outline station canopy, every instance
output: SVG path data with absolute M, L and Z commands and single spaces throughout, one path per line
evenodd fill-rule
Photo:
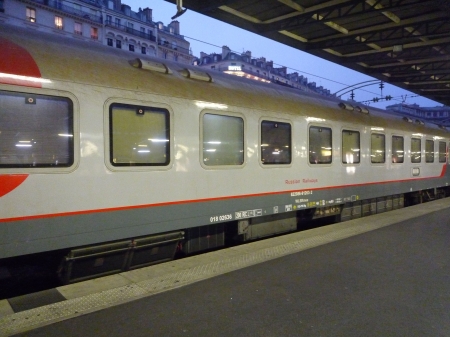
M 450 106 L 450 0 L 298 0 L 165 0 L 178 5 L 178 9 L 185 8 L 222 21 L 338 64 L 342 65 L 443 104 Z

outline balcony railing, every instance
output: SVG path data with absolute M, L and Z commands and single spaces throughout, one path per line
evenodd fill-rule
M 106 26 L 112 27 L 119 30 L 126 32 L 129 34 L 143 38 L 151 41 L 156 42 L 156 39 L 154 35 L 150 34 L 137 30 L 134 29 L 130 27 L 114 23 L 114 22 L 108 20 L 105 22 Z
M 47 6 L 54 9 L 60 10 L 60 11 L 68 14 L 75 15 L 75 16 L 99 23 L 103 23 L 103 19 L 101 15 L 94 15 L 70 6 L 64 5 L 61 1 L 53 0 L 29 0 L 29 1 Z
M 180 52 L 184 54 L 190 54 L 190 53 L 189 49 L 184 48 L 179 46 L 174 46 L 167 41 L 158 40 L 158 45 L 160 45 L 171 50 L 179 51 Z

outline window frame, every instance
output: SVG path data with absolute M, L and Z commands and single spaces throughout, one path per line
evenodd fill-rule
M 361 131 L 356 128 L 350 127 L 343 127 L 341 130 L 341 135 L 340 133 L 341 139 L 341 164 L 344 165 L 360 165 L 361 163 Z M 344 161 L 344 138 L 343 136 L 344 132 L 354 132 L 359 134 L 359 160 L 360 161 L 351 163 L 345 162 Z
M 28 7 L 27 5 L 26 10 L 26 18 L 28 22 L 35 23 L 37 22 L 36 15 L 36 9 L 32 7 Z
M 444 140 L 439 140 L 438 143 L 438 162 L 441 163 L 446 163 L 447 161 L 447 142 Z M 442 143 L 444 146 L 444 151 L 442 154 L 441 150 L 441 147 Z
M 370 135 L 370 163 L 373 165 L 385 165 L 387 160 L 386 151 L 386 133 L 378 131 L 376 132 L 371 132 Z M 373 159 L 372 155 L 373 153 L 373 149 L 372 136 L 375 135 L 379 135 L 384 137 L 384 157 L 382 162 L 374 162 Z
M 80 141 L 79 110 L 79 103 L 76 97 L 72 93 L 63 91 L 41 88 L 38 91 L 33 88 L 23 87 L 18 90 L 15 90 L 0 88 L 1 91 L 19 94 L 24 94 L 48 96 L 63 98 L 67 99 L 71 101 L 72 119 L 72 130 L 73 134 L 72 147 L 72 164 L 69 166 L 54 166 L 32 167 L 0 167 L 0 174 L 20 173 L 31 174 L 51 173 L 58 174 L 70 173 L 76 170 L 79 164 L 80 156 Z
M 64 28 L 64 18 L 58 15 L 55 15 L 55 29 L 59 30 L 63 30 Z
M 75 21 L 74 24 L 74 34 L 76 35 L 83 36 L 83 24 L 81 22 Z M 78 27 L 79 29 L 79 30 L 77 29 Z
M 410 138 L 410 160 L 411 164 L 421 164 L 422 162 L 422 138 L 420 137 L 414 137 L 414 136 Z M 420 150 L 419 149 L 420 156 L 418 161 L 413 161 L 413 151 L 412 147 L 413 143 L 413 140 L 419 140 Z
M 199 141 L 200 139 L 199 148 L 199 158 L 200 164 L 204 169 L 208 170 L 241 169 L 245 167 L 248 159 L 247 154 L 247 120 L 243 114 L 231 111 L 227 111 L 225 112 L 217 110 L 209 109 L 205 109 L 200 112 L 199 118 Z M 203 148 L 204 138 L 204 125 L 203 121 L 206 114 L 220 115 L 220 116 L 240 118 L 243 122 L 243 160 L 242 164 L 232 165 L 206 165 L 204 162 Z
M 405 138 L 403 135 L 393 134 L 391 136 L 391 163 L 394 164 L 401 164 L 405 163 Z M 398 161 L 394 162 L 394 138 L 400 138 L 403 140 L 403 144 L 402 148 L 403 152 L 403 160 L 399 162 Z
M 325 124 L 319 125 L 321 124 L 309 124 L 307 127 L 307 160 L 308 164 L 312 167 L 328 167 L 332 165 L 333 163 L 333 129 L 331 125 Z M 311 128 L 318 128 L 329 129 L 331 132 L 330 136 L 331 144 L 331 149 L 330 162 L 318 163 L 311 162 L 310 150 L 311 142 L 310 144 L 311 139 L 310 132 Z
M 104 159 L 105 165 L 110 171 L 117 172 L 131 172 L 154 171 L 166 171 L 171 169 L 174 164 L 174 138 L 173 134 L 174 130 L 173 112 L 172 108 L 168 105 L 161 103 L 146 101 L 111 98 L 105 102 L 104 109 Z M 111 108 L 114 104 L 128 106 L 160 109 L 164 109 L 168 111 L 169 142 L 170 144 L 168 149 L 169 153 L 167 165 L 113 165 L 111 162 L 111 142 L 110 138 L 111 136 L 110 131 L 111 127 L 110 120 L 110 114 Z
M 294 153 L 293 148 L 293 142 L 294 130 L 293 123 L 289 120 L 281 119 L 277 118 L 275 119 L 272 117 L 266 117 L 264 116 L 259 119 L 258 126 L 258 140 L 259 154 L 258 154 L 260 166 L 264 168 L 269 168 L 280 167 L 284 168 L 291 167 L 293 163 L 293 157 Z M 290 159 L 289 163 L 264 163 L 262 160 L 262 126 L 263 122 L 269 122 L 286 124 L 290 126 Z
M 432 139 L 425 139 L 425 163 L 431 164 L 435 162 L 435 141 Z M 429 155 L 428 147 L 428 143 L 429 145 L 431 141 L 432 145 L 433 143 L 432 155 Z M 431 160 L 428 159 L 431 158 Z

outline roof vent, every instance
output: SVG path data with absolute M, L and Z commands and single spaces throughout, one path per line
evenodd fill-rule
M 357 111 L 361 113 L 368 114 L 369 114 L 369 110 L 368 109 L 364 107 L 356 106 L 355 109 Z
M 142 69 L 152 71 L 168 74 L 172 74 L 172 72 L 165 64 L 157 62 L 143 60 L 138 58 L 134 59 L 134 60 L 130 61 L 130 63 L 133 67 Z
M 181 70 L 180 72 L 184 77 L 197 80 L 208 82 L 213 82 L 213 80 L 211 76 L 207 73 L 206 72 L 196 71 L 185 68 L 186 69 Z
M 410 122 L 408 123 L 413 123 L 413 120 L 408 117 L 403 117 L 403 119 L 402 117 L 403 121 Z
M 341 102 L 340 104 L 339 102 L 339 106 L 341 109 L 350 110 L 348 111 L 353 111 L 354 109 L 355 108 L 351 105 L 346 103 Z

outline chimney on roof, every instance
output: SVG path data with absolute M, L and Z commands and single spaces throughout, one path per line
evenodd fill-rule
M 144 17 L 145 15 L 146 20 L 151 22 L 152 20 L 152 9 L 151 9 L 147 7 L 143 9 Z
M 179 35 L 180 35 L 180 24 L 179 22 L 175 20 L 176 21 L 172 21 L 168 26 L 169 28 L 172 27 L 173 31 L 174 34 Z
M 114 9 L 117 10 L 121 10 L 121 5 L 122 7 L 121 0 L 114 0 Z
M 121 8 L 122 12 L 126 14 L 124 15 L 131 16 L 131 7 L 129 5 L 123 4 L 122 3 Z
M 230 52 L 231 51 L 229 47 L 227 46 L 223 46 L 222 49 L 222 59 L 225 59 Z

